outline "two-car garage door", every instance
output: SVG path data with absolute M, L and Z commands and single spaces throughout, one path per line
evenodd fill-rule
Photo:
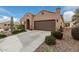
M 50 31 L 54 31 L 55 29 L 55 21 L 53 20 L 42 20 L 40 21 L 35 21 L 34 24 L 34 29 L 37 30 L 43 30 Z

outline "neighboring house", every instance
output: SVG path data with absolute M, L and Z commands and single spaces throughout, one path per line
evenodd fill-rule
M 4 29 L 0 29 L 0 32 L 4 32 Z
M 7 20 L 0 22 L 0 32 L 2 32 L 6 34 L 7 36 L 10 35 L 11 35 L 11 19 L 7 19 Z M 16 30 L 16 25 L 19 25 L 21 23 L 17 22 L 13 22 L 14 24 L 13 28 L 14 27 Z
M 61 10 L 62 9 L 58 8 L 57 7 L 56 12 L 52 12 L 45 10 L 40 11 L 39 13 L 35 15 L 31 13 L 28 13 L 23 16 L 20 21 L 21 24 L 25 25 L 25 28 L 28 29 L 40 30 L 53 31 L 60 29 L 60 27 L 64 27 L 64 20 L 62 15 L 61 17 Z
M 10 21 L 7 21 L 0 23 L 0 29 L 3 29 L 5 31 L 9 31 L 10 29 Z

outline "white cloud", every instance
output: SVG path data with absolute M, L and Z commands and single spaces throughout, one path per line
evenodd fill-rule
M 73 14 L 74 16 L 74 11 L 78 8 L 79 8 L 78 6 L 65 6 L 63 10 L 64 12 L 63 16 L 65 21 L 71 21 L 72 19 Z
M 8 17 L 6 16 L 1 16 L 0 14 L 0 23 L 6 21 L 8 21 Z
M 8 17 L 7 16 L 3 16 L 3 19 L 7 19 Z
M 8 21 L 12 20 L 11 19 L 11 17 L 7 16 L 1 16 L 0 14 L 0 23 Z M 13 17 L 14 22 L 18 22 L 18 19 L 14 17 L 14 19 Z
M 79 6 L 65 6 L 63 10 L 66 11 L 73 11 L 74 12 L 78 7 L 79 9 Z
M 4 8 L 1 8 L 0 6 L 0 24 L 2 22 L 9 21 L 11 17 L 9 16 L 15 16 L 15 14 L 14 14 L 8 10 Z M 14 21 L 17 22 L 18 20 L 18 19 L 14 17 Z M 8 16 L 4 16 L 5 14 L 10 15 Z M 1 16 L 1 14 L 2 14 L 2 15 Z M 4 14 L 4 15 L 3 16 L 3 14 Z
M 19 19 L 14 17 L 14 22 L 19 22 Z
M 72 19 L 73 14 L 74 16 L 74 12 L 72 11 L 68 11 L 64 12 L 64 15 L 63 16 L 65 21 L 71 21 Z

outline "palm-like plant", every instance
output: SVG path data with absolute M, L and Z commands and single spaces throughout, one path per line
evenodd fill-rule
M 13 17 L 11 17 L 10 27 L 11 31 L 11 34 L 14 30 L 14 24 Z
M 79 8 L 75 10 L 75 15 L 73 15 L 72 20 L 72 21 L 76 21 L 75 22 L 74 24 L 75 24 L 79 23 Z

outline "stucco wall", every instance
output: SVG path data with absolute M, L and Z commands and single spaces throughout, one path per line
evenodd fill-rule
M 59 30 L 61 25 L 63 27 L 64 27 L 64 23 L 60 15 L 57 16 L 58 19 L 56 21 L 56 30 Z
M 25 28 L 27 28 L 27 20 L 29 20 L 30 24 L 30 30 L 32 28 L 33 16 L 31 13 L 27 13 L 29 14 L 25 14 L 20 21 L 21 24 L 25 25 Z

